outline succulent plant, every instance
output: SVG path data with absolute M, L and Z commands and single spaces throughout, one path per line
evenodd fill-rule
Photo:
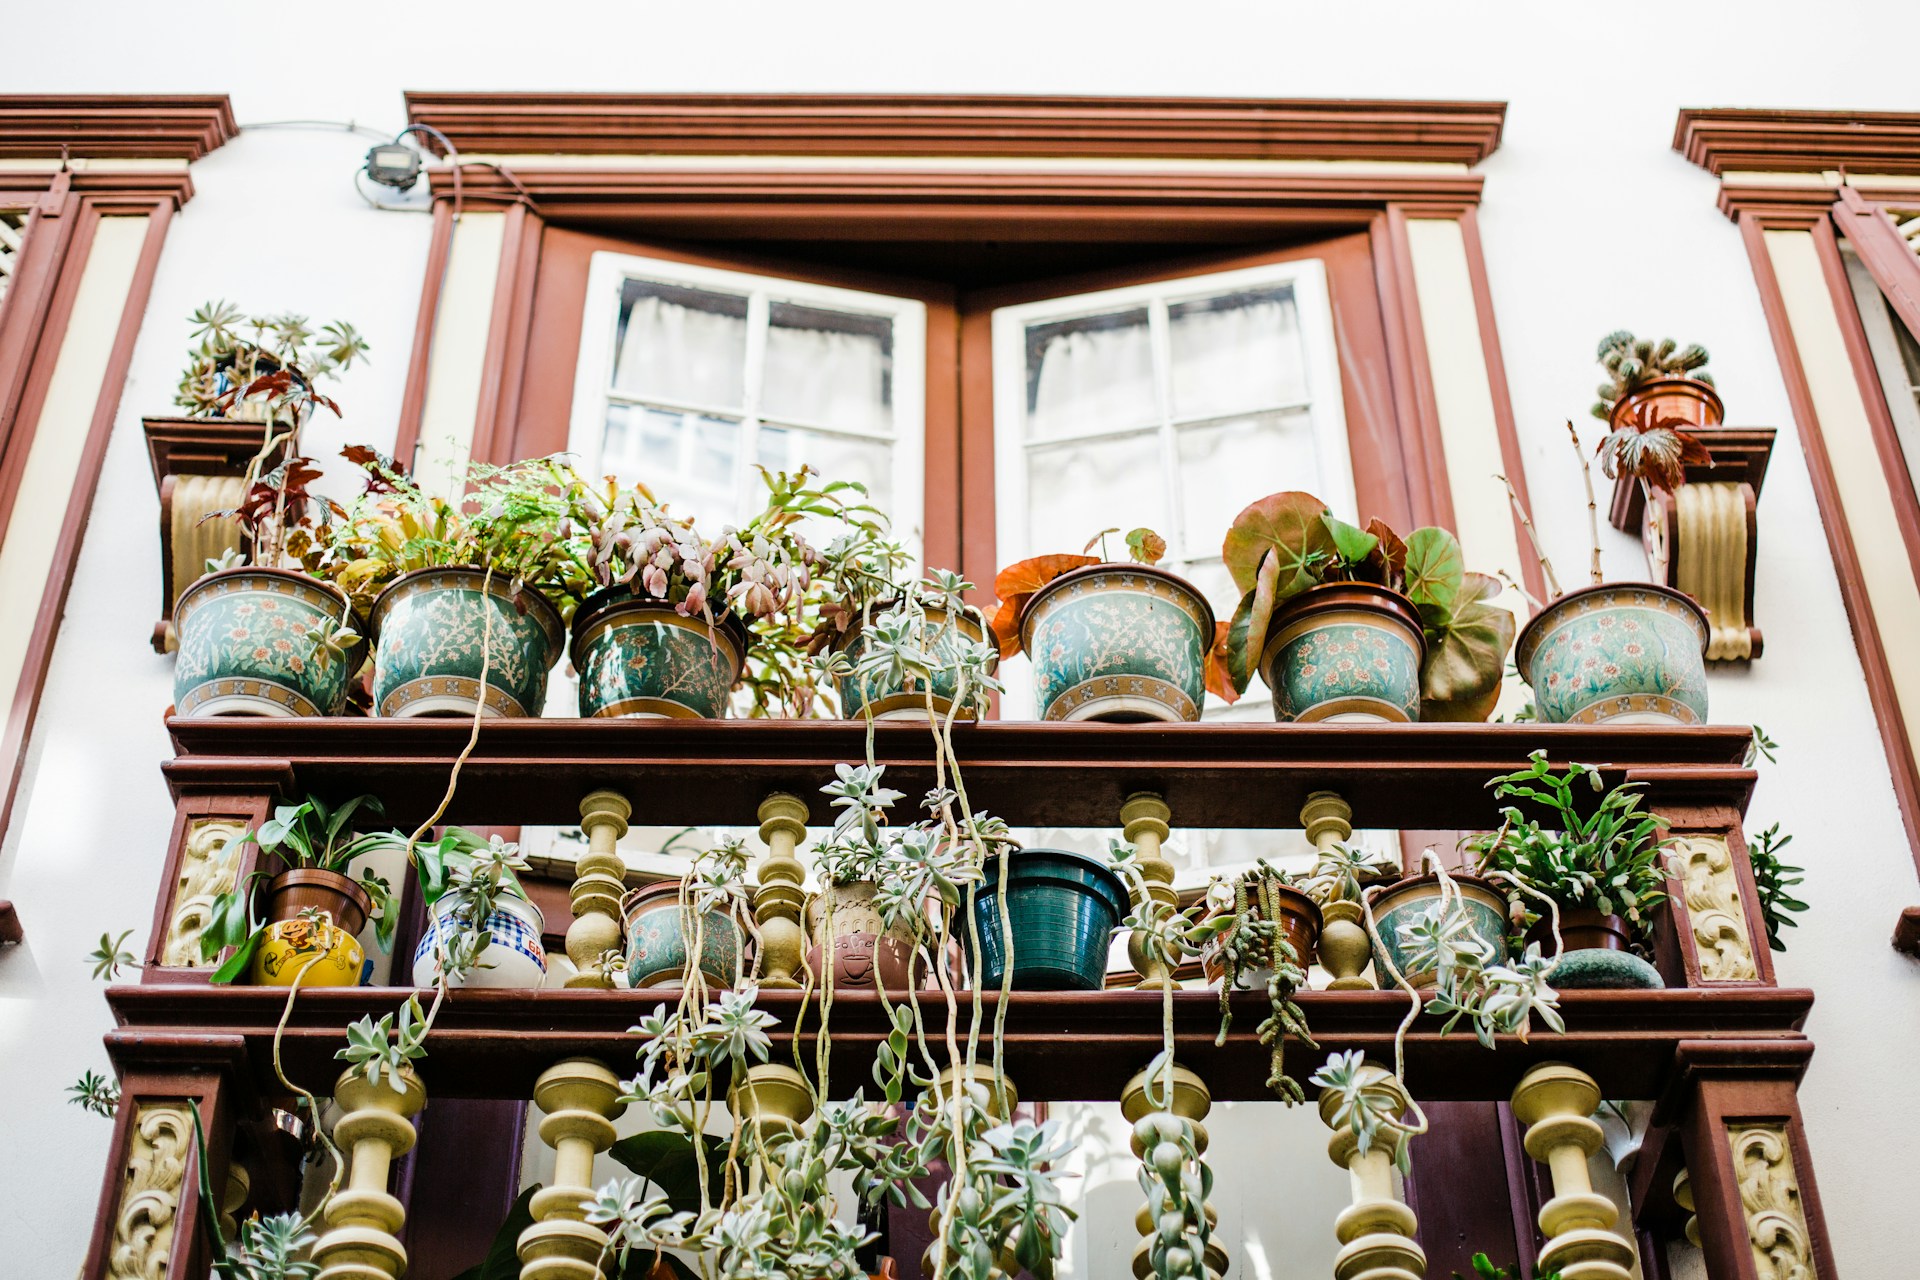
M 1610 421 L 1617 400 L 1648 382 L 1663 378 L 1686 378 L 1712 386 L 1714 381 L 1705 368 L 1709 358 L 1707 350 L 1698 344 L 1680 345 L 1671 338 L 1655 341 L 1637 338 L 1628 330 L 1616 330 L 1602 339 L 1597 350 L 1597 357 L 1610 379 L 1597 388 L 1598 400 L 1592 408 L 1593 415 L 1603 421 Z

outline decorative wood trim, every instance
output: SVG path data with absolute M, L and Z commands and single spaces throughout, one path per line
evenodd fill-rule
M 1410 444 L 1408 464 L 1411 473 L 1417 463 L 1425 483 L 1417 479 L 1411 485 L 1417 510 L 1424 505 L 1432 515 L 1416 517 L 1451 531 L 1456 525 L 1437 402 L 1416 287 L 1406 224 L 1408 215 L 1404 205 L 1394 204 L 1386 209 L 1384 234 L 1375 236 L 1375 245 L 1384 247 L 1381 297 L 1392 299 L 1399 317 L 1398 342 L 1413 397 L 1402 415 L 1401 439 Z
M 260 850 L 250 843 L 216 864 L 208 860 L 213 839 L 225 832 L 257 829 L 270 815 L 275 801 L 291 791 L 291 774 L 281 766 L 256 764 L 236 771 L 224 783 L 178 797 L 140 975 L 141 983 L 206 982 L 213 970 L 188 951 L 188 963 L 181 963 L 181 952 L 204 926 L 194 901 L 243 882 L 259 866 Z
M 1719 177 L 1730 171 L 1818 172 L 1849 168 L 1878 173 L 1920 174 L 1920 113 L 1717 108 L 1679 111 L 1672 146 L 1689 160 Z
M 450 199 L 437 199 L 433 206 L 433 218 L 420 303 L 398 418 L 394 457 L 404 467 L 411 469 L 422 422 L 436 326 L 455 224 L 454 211 Z
M 1842 186 L 1831 212 L 1836 229 L 1851 245 L 1898 316 L 1911 332 L 1920 336 L 1920 257 L 1899 231 L 1886 209 L 1879 203 L 1865 199 L 1851 186 Z M 1913 195 L 1914 204 L 1920 205 L 1920 191 Z
M 227 95 L 0 95 L 0 157 L 59 157 L 63 149 L 72 157 L 158 158 L 194 161 L 238 135 L 238 130 Z
M 1473 165 L 1489 156 L 1499 143 L 1506 105 L 1498 102 L 921 95 L 486 93 L 407 93 L 408 121 L 437 129 L 465 152 L 1049 157 L 1140 156 L 1222 159 L 1357 159 Z
M 514 426 L 526 369 L 531 318 L 545 223 L 522 202 L 508 207 L 486 348 L 470 456 L 475 461 L 503 464 L 513 461 Z
M 205 560 L 241 546 L 244 533 L 236 520 L 208 518 L 216 511 L 233 509 L 244 496 L 244 475 L 266 440 L 263 423 L 209 418 L 146 418 L 143 422 L 150 462 L 160 502 L 160 541 L 162 580 L 162 611 L 151 638 L 155 652 L 165 653 L 174 647 L 172 616 L 179 595 L 201 575 Z M 273 466 L 286 450 L 280 446 L 267 464 Z

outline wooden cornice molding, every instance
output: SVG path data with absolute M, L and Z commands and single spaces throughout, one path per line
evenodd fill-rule
M 0 158 L 59 157 L 64 146 L 69 157 L 197 160 L 238 134 L 232 108 L 226 95 L 166 96 L 114 95 L 0 95 Z
M 1729 171 L 1820 172 L 1847 168 L 1876 173 L 1920 174 L 1920 113 L 1715 108 L 1680 110 L 1672 147 L 1717 177 Z
M 410 93 L 406 95 L 410 123 L 437 128 L 461 150 L 482 153 L 804 155 L 955 157 L 1120 157 L 1409 161 L 1473 165 L 1489 156 L 1501 140 L 1504 102 L 1015 96 L 602 94 L 586 93 Z

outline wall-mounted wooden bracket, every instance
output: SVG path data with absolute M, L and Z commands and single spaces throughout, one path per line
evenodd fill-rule
M 1706 657 L 1712 661 L 1748 661 L 1761 655 L 1764 638 L 1754 620 L 1753 601 L 1757 547 L 1756 504 L 1776 435 L 1774 428 L 1720 427 L 1695 428 L 1693 432 L 1707 447 L 1712 463 L 1687 468 L 1686 482 L 1671 494 L 1651 493 L 1625 477 L 1616 482 L 1609 516 L 1614 527 L 1640 536 L 1647 551 L 1652 578 L 1693 596 L 1708 612 L 1711 633 Z
M 241 546 L 242 530 L 232 518 L 206 519 L 211 513 L 236 507 L 244 495 L 246 471 L 263 444 L 265 423 L 195 418 L 150 418 L 143 421 L 150 461 L 160 500 L 160 525 L 163 584 L 163 611 L 151 637 L 155 652 L 166 653 L 175 647 L 171 616 L 179 595 L 203 574 L 205 563 Z M 275 465 L 283 449 L 267 465 Z

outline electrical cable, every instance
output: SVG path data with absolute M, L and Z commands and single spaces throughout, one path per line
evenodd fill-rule
M 236 126 L 240 131 L 288 128 L 293 129 L 317 129 L 338 130 L 375 138 L 384 141 L 389 140 L 389 135 L 384 131 L 353 121 L 341 121 L 310 119 L 291 119 L 284 120 L 243 123 Z

